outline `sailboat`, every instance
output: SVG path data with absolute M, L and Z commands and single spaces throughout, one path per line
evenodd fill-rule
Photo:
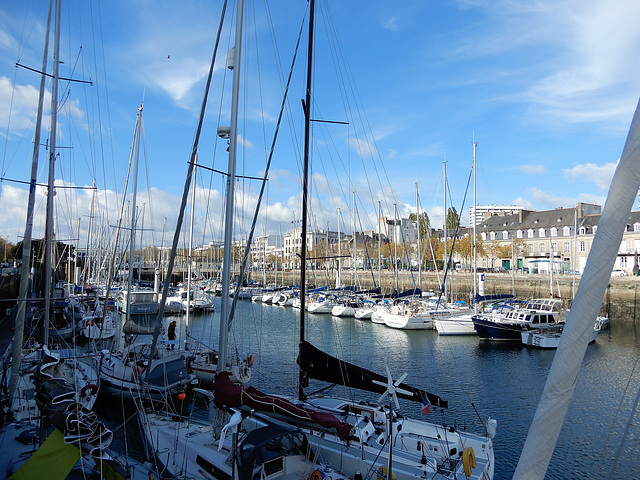
M 161 351 L 157 348 L 155 337 L 152 343 L 137 343 L 128 336 L 128 344 L 120 351 L 103 350 L 98 363 L 102 390 L 107 393 L 129 400 L 141 398 L 162 404 L 170 401 L 172 396 L 181 395 L 196 382 L 195 375 L 187 372 L 185 352 Z M 125 335 L 141 334 L 159 334 L 156 330 L 137 325 L 132 319 L 133 314 L 161 314 L 156 292 L 133 289 L 132 283 L 135 236 L 135 211 L 138 155 L 141 135 L 143 105 L 138 108 L 134 138 L 131 150 L 131 157 L 134 161 L 134 183 L 132 205 L 129 252 L 129 272 L 127 289 L 122 291 L 122 310 L 127 316 L 122 327 Z

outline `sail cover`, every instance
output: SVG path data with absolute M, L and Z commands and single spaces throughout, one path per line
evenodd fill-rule
M 276 414 L 304 423 L 314 423 L 323 427 L 334 430 L 342 440 L 348 440 L 352 426 L 329 413 L 320 412 L 297 405 L 282 397 L 265 394 L 252 387 L 244 387 L 232 383 L 229 377 L 230 373 L 224 371 L 216 376 L 213 387 L 215 404 L 218 408 L 235 407 L 245 405 L 258 411 Z
M 386 385 L 387 378 L 358 366 L 343 361 L 329 355 L 313 346 L 308 341 L 302 341 L 301 348 L 302 365 L 298 357 L 298 365 L 310 378 L 381 394 L 386 391 L 386 387 L 372 382 L 376 380 Z M 442 399 L 438 396 L 403 383 L 397 386 L 412 393 L 408 395 L 397 392 L 398 397 L 422 403 L 425 396 L 427 397 L 432 406 L 438 406 L 442 408 L 448 408 L 448 401 Z

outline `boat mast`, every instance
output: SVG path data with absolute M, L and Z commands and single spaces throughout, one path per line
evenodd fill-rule
M 133 180 L 133 190 L 131 208 L 130 231 L 129 258 L 128 278 L 126 302 L 126 321 L 130 321 L 130 309 L 132 285 L 133 273 L 133 263 L 135 251 L 135 239 L 137 192 L 138 169 L 139 159 L 140 136 L 141 128 L 143 104 L 138 109 L 134 136 L 135 146 Z
M 472 219 L 473 223 L 473 262 L 474 294 L 473 299 L 474 313 L 477 313 L 477 290 L 478 286 L 477 271 L 477 243 L 476 224 L 477 226 L 476 215 L 477 204 L 476 195 L 476 153 L 477 143 L 474 139 L 473 144 L 473 203 L 474 207 L 473 210 L 474 214 Z
M 55 27 L 53 69 L 53 76 L 51 106 L 50 147 L 49 158 L 49 169 L 46 214 L 46 223 L 45 236 L 46 240 L 45 257 L 44 282 L 44 317 L 42 325 L 43 337 L 43 345 L 47 345 L 50 320 L 51 294 L 52 286 L 52 243 L 54 231 L 53 224 L 53 210 L 55 166 L 57 124 L 57 115 L 58 105 L 57 101 L 59 72 L 60 30 L 61 1 L 56 1 Z
M 357 268 L 356 264 L 357 252 L 357 231 L 356 208 L 356 194 L 354 189 L 353 194 L 353 260 L 352 258 L 353 266 L 353 278 L 354 276 L 353 285 L 357 285 Z
M 381 270 L 381 236 L 382 232 L 380 223 L 381 221 L 381 201 L 378 201 L 378 258 L 378 285 L 382 293 Z
M 50 0 L 49 5 L 45 38 L 37 112 L 35 130 L 30 182 L 25 230 L 22 247 L 22 260 L 20 272 L 20 280 L 15 327 L 12 349 L 12 362 L 9 389 L 9 399 L 13 399 L 17 386 L 22 358 L 22 346 L 24 335 L 24 328 L 26 313 L 26 304 L 29 287 L 29 277 L 34 209 L 37 177 L 44 96 L 49 42 L 52 6 L 54 0 Z
M 305 338 L 305 304 L 306 260 L 307 255 L 306 246 L 308 190 L 308 183 L 310 140 L 311 102 L 313 46 L 315 14 L 315 0 L 310 0 L 309 34 L 308 47 L 306 93 L 303 107 L 305 118 L 305 128 L 304 151 L 303 167 L 302 212 L 301 267 L 300 298 L 301 302 L 300 309 L 300 337 L 299 364 L 302 365 L 302 343 Z M 304 387 L 308 384 L 308 379 L 302 369 L 299 369 L 298 396 L 300 400 L 304 400 Z
M 444 189 L 444 222 L 443 226 L 444 244 L 443 267 L 445 274 L 446 279 L 446 275 L 448 262 L 447 237 L 447 222 L 448 218 L 447 211 L 447 186 L 446 163 L 446 158 L 443 163 L 443 167 Z M 444 298 L 446 302 L 447 296 L 447 289 L 446 280 L 443 280 L 443 288 Z
M 227 364 L 227 347 L 229 324 L 229 297 L 231 256 L 233 231 L 234 190 L 236 174 L 237 127 L 239 90 L 240 84 L 240 71 L 242 44 L 243 0 L 238 0 L 237 6 L 235 44 L 229 53 L 228 62 L 228 68 L 233 69 L 233 78 L 231 112 L 229 132 L 229 153 L 226 198 L 224 237 L 223 268 L 227 269 L 227 274 L 223 275 L 220 322 L 218 373 L 225 371 Z M 240 278 L 237 287 L 240 288 Z
M 421 231 L 419 203 L 418 187 L 418 183 L 416 180 L 416 208 L 417 230 L 417 242 L 418 264 L 418 284 L 421 291 L 422 289 L 421 261 L 421 241 L 420 237 Z
M 394 227 L 393 231 L 394 233 L 393 237 L 394 243 L 394 263 L 395 285 L 395 292 L 399 294 L 398 275 L 398 256 L 397 252 L 398 232 L 398 217 L 397 204 L 394 203 Z
M 340 219 L 340 209 L 338 206 L 337 211 L 338 227 L 337 231 L 338 235 L 338 252 L 337 265 L 336 284 L 336 288 L 342 288 L 341 271 L 341 242 Z

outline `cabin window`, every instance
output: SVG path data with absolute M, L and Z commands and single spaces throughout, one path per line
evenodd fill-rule
M 537 315 L 533 317 L 532 323 L 534 324 L 538 324 L 539 322 L 539 318 Z

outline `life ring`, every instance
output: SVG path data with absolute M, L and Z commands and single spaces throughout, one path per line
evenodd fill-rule
M 310 480 L 321 480 L 324 478 L 324 474 L 323 473 L 320 469 L 317 469 L 313 471 L 310 476 Z
M 94 384 L 86 384 L 80 391 L 80 397 L 83 398 L 87 397 L 89 395 L 93 395 L 97 394 L 98 390 L 98 386 Z
M 476 467 L 476 461 L 474 451 L 472 447 L 466 447 L 463 451 L 462 457 L 465 476 L 470 477 L 472 473 L 472 469 Z
M 387 467 L 385 466 L 380 466 L 377 471 L 377 480 L 387 480 Z M 391 480 L 396 480 L 395 472 L 394 474 L 392 470 L 391 475 Z
M 252 367 L 253 364 L 255 359 L 253 354 L 252 354 L 247 357 L 247 363 L 249 367 Z

